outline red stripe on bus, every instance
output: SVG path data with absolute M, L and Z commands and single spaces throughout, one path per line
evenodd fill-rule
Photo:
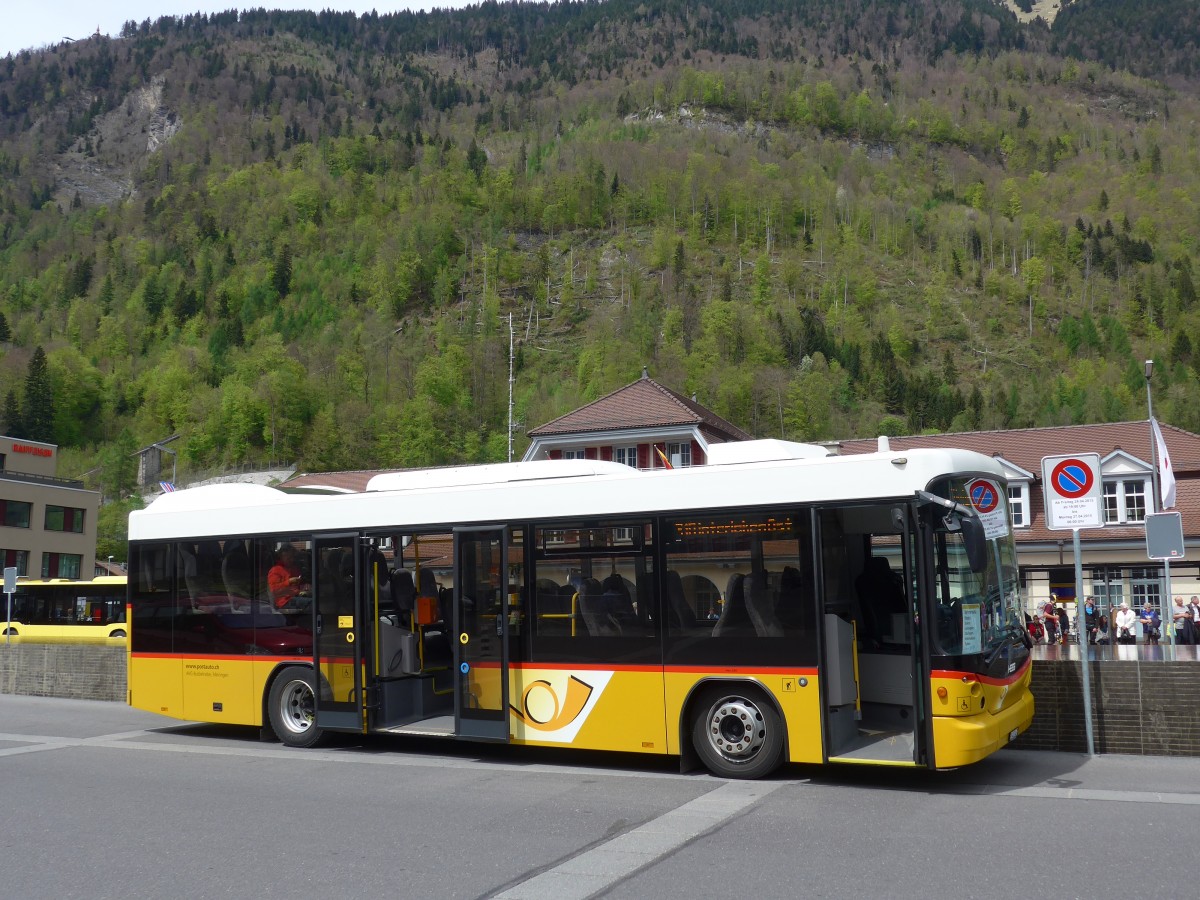
M 783 667 L 709 666 L 689 665 L 683 666 L 602 664 L 586 663 L 538 663 L 526 662 L 512 664 L 510 668 L 526 670 L 599 671 L 664 673 L 675 674 L 728 674 L 749 675 L 753 674 L 792 675 L 816 677 L 819 672 L 816 667 Z
M 930 678 L 941 678 L 957 680 L 975 680 L 985 684 L 999 686 L 1008 685 L 1014 683 L 1022 677 L 1025 671 L 1033 662 L 1030 656 L 1016 672 L 1003 678 L 996 678 L 976 673 L 951 670 L 933 670 Z
M 140 651 L 131 654 L 133 658 L 150 660 L 154 659 L 187 661 L 200 663 L 210 661 L 254 661 L 311 663 L 312 656 L 274 656 L 262 654 L 208 655 L 191 655 L 176 653 L 159 653 Z

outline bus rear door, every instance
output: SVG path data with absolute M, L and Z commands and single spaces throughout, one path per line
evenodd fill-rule
M 314 542 L 312 562 L 314 665 L 318 678 L 316 697 L 316 724 L 323 729 L 361 731 L 363 727 L 362 691 L 362 652 L 358 626 L 360 619 L 355 587 L 362 579 L 356 535 L 336 535 L 319 538 Z

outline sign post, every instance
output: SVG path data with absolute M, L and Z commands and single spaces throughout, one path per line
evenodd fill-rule
M 1165 596 L 1161 605 L 1162 609 L 1161 633 L 1165 634 L 1168 615 L 1174 613 L 1171 584 L 1170 565 L 1172 560 L 1182 560 L 1185 555 L 1185 550 L 1181 516 L 1179 512 L 1148 513 L 1145 519 L 1147 551 L 1148 558 L 1161 561 L 1164 565 Z M 1172 619 L 1171 623 L 1172 647 L 1178 646 L 1176 628 Z
M 4 567 L 4 591 L 7 597 L 6 629 L 5 630 L 6 644 L 11 643 L 12 599 L 12 596 L 16 589 L 17 575 L 18 571 L 16 567 Z
M 1082 674 L 1083 708 L 1088 756 L 1095 756 L 1092 718 L 1089 657 L 1083 588 L 1082 557 L 1080 538 L 1081 528 L 1103 528 L 1103 493 L 1099 454 L 1092 453 L 1046 457 L 1042 458 L 1042 473 L 1047 527 L 1053 530 L 1072 530 L 1075 568 L 1076 620 L 1079 639 Z M 1082 614 L 1084 618 L 1082 628 L 1078 623 Z

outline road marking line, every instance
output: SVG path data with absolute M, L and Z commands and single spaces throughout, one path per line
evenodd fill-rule
M 773 782 L 729 782 L 642 825 L 602 843 L 494 896 L 494 900 L 582 900 L 608 888 L 649 866 L 701 835 L 714 830 L 766 796 L 794 781 Z

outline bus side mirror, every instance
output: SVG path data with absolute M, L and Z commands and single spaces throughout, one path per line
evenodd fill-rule
M 964 516 L 960 521 L 961 531 L 970 568 L 975 573 L 983 572 L 987 566 L 987 546 L 982 523 L 978 517 L 972 516 Z

